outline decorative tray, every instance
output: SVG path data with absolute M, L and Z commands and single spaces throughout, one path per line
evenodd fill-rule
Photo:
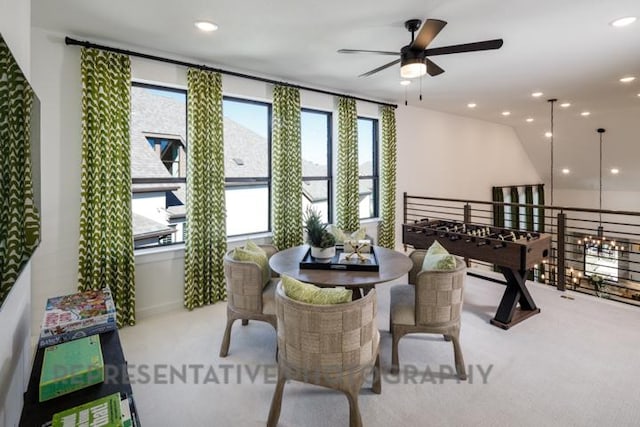
M 335 257 L 327 259 L 320 259 L 312 257 L 310 248 L 300 262 L 300 269 L 342 270 L 353 271 L 364 271 L 379 272 L 379 267 L 378 261 L 374 250 L 368 253 L 360 254 L 366 259 L 362 260 L 355 254 L 348 259 L 345 259 L 349 253 L 345 253 L 342 247 L 337 246 Z

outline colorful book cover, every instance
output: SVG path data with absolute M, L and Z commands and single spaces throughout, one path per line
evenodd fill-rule
M 39 388 L 39 401 L 42 402 L 104 381 L 104 364 L 99 335 L 91 336 L 49 347 L 45 349 Z
M 50 298 L 47 302 L 41 330 L 39 346 L 43 347 L 79 338 L 93 334 L 105 332 L 116 329 L 116 310 L 109 288 L 105 288 L 98 290 L 92 290 L 69 295 Z
M 74 407 L 54 415 L 52 422 L 52 427 L 123 427 L 121 409 L 121 398 L 119 392 L 114 394 L 100 398 L 85 404 Z

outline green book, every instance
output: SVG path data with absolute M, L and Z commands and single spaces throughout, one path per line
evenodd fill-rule
M 43 364 L 39 387 L 39 401 L 42 402 L 104 381 L 104 365 L 99 336 L 94 335 L 52 346 L 45 349 Z
M 74 407 L 54 415 L 52 422 L 52 427 L 123 427 L 121 416 L 121 398 L 119 392 L 114 394 L 100 398 L 85 404 Z

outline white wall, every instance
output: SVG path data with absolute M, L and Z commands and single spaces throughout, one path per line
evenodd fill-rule
M 599 205 L 599 192 L 595 190 L 559 189 L 554 189 L 554 204 L 558 206 L 598 209 Z M 607 210 L 629 211 L 640 212 L 640 193 L 628 191 L 603 191 L 602 196 L 602 209 Z
M 401 224 L 403 216 L 403 192 L 416 196 L 427 196 L 491 201 L 491 186 L 535 184 L 540 182 L 540 177 L 527 156 L 513 128 L 499 124 L 408 106 L 399 106 L 396 111 L 398 155 L 396 214 L 397 219 L 396 234 L 397 245 L 401 242 Z
M 16 427 L 22 410 L 23 398 L 31 368 L 32 353 L 30 343 L 31 327 L 30 317 L 31 313 L 31 264 L 29 262 L 20 276 L 0 309 L 0 427 Z M 20 0 L 0 0 L 0 32 L 8 45 L 25 75 L 30 77 L 30 1 Z

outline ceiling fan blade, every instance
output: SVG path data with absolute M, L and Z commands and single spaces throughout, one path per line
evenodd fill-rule
M 365 73 L 358 76 L 359 77 L 367 77 L 378 72 L 390 67 L 396 64 L 400 63 L 400 59 L 397 59 L 382 66 Z
M 411 45 L 412 49 L 422 50 L 426 48 L 430 43 L 447 24 L 447 22 L 445 21 L 433 19 L 428 19 L 424 24 L 420 30 L 417 36 Z
M 336 52 L 340 53 L 349 54 L 367 53 L 371 53 L 385 55 L 398 55 L 401 53 L 397 52 L 369 50 L 347 49 L 341 49 Z
M 443 73 L 445 71 L 444 70 L 432 61 L 430 59 L 426 58 L 427 73 L 431 76 L 436 76 Z
M 499 49 L 503 44 L 503 39 L 494 39 L 485 41 L 462 44 L 447 46 L 436 48 L 426 49 L 425 52 L 426 56 L 432 56 L 477 51 Z

